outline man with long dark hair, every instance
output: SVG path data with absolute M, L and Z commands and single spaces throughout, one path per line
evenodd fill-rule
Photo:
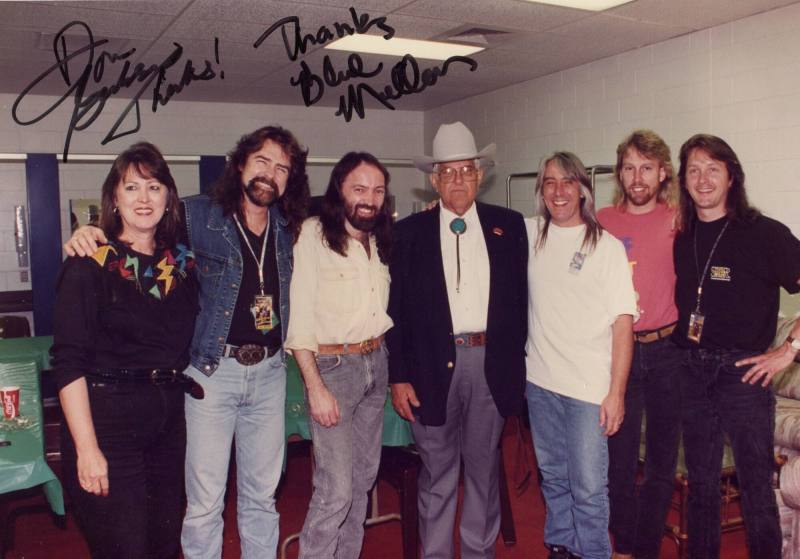
M 307 153 L 289 131 L 277 126 L 266 126 L 242 137 L 230 153 L 224 171 L 211 196 L 199 195 L 182 200 L 188 243 L 196 255 L 199 289 L 199 311 L 190 350 L 191 364 L 185 372 L 203 387 L 206 396 L 201 400 L 186 398 L 187 445 L 186 464 L 187 509 L 183 524 L 182 545 L 186 559 L 221 557 L 223 523 L 222 514 L 232 441 L 236 441 L 238 525 L 243 558 L 275 557 L 280 527 L 274 494 L 280 477 L 284 451 L 285 368 L 282 347 L 288 329 L 292 249 L 310 196 L 305 166 Z M 79 230 L 64 248 L 83 254 L 92 254 L 93 233 Z
M 379 463 L 388 370 L 384 334 L 393 324 L 386 312 L 389 293 L 388 259 L 390 255 L 392 218 L 388 201 L 389 172 L 372 154 L 349 152 L 334 166 L 322 204 L 321 215 L 305 221 L 294 249 L 294 267 L 290 295 L 292 311 L 285 347 L 292 352 L 300 368 L 305 384 L 315 462 L 314 490 L 300 538 L 300 558 L 358 559 L 361 551 L 368 492 L 376 479 Z
M 667 511 L 674 488 L 674 479 L 680 436 L 680 394 L 678 380 L 683 352 L 669 339 L 678 317 L 674 300 L 675 278 L 673 259 L 673 244 L 676 231 L 676 188 L 670 151 L 664 140 L 651 130 L 635 130 L 620 143 L 617 149 L 615 204 L 597 211 L 597 217 L 602 226 L 624 244 L 633 277 L 640 317 L 634 325 L 634 353 L 625 393 L 625 416 L 619 431 L 608 439 L 609 473 L 610 529 L 614 538 L 614 559 L 658 559 Z M 643 415 L 647 417 L 645 438 L 646 444 L 645 479 L 637 493 L 636 483 Z
M 398 414 L 410 422 L 422 463 L 419 478 L 419 526 L 423 557 L 452 557 L 461 459 L 464 464 L 464 494 L 460 529 L 462 558 L 492 558 L 500 525 L 498 479 L 498 445 L 506 417 L 520 413 L 523 406 L 527 286 L 526 278 L 527 244 L 523 219 L 519 212 L 475 201 L 485 170 L 492 165 L 494 143 L 478 151 L 472 132 L 461 122 L 442 125 L 434 138 L 432 156 L 415 157 L 415 166 L 425 172 L 440 196 L 440 208 L 410 216 L 397 224 L 391 271 L 392 281 L 389 312 L 396 326 L 388 332 L 392 402 Z
M 774 469 L 773 442 L 775 398 L 768 384 L 774 375 L 788 365 L 800 350 L 800 321 L 796 322 L 787 340 L 770 353 L 763 353 L 776 335 L 780 286 L 792 293 L 800 291 L 800 242 L 785 225 L 762 215 L 748 204 L 745 188 L 745 175 L 736 153 L 722 138 L 700 133 L 687 140 L 680 150 L 680 232 L 675 240 L 676 300 L 680 318 L 672 339 L 686 350 L 686 367 L 681 376 L 683 435 L 689 483 L 689 556 L 695 558 L 719 558 L 720 532 L 720 473 L 723 450 L 723 435 L 728 435 L 735 460 L 750 557 L 777 559 L 781 556 L 781 537 L 776 500 L 771 484 Z

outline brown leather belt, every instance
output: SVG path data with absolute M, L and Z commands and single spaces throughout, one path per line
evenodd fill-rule
M 676 327 L 676 322 L 658 329 L 638 332 L 634 332 L 634 341 L 641 343 L 650 343 L 670 336 Z
M 318 349 L 319 354 L 337 355 L 348 354 L 361 354 L 363 355 L 371 353 L 379 348 L 384 339 L 384 334 L 374 338 L 350 344 L 319 344 Z
M 467 347 L 484 346 L 487 342 L 487 337 L 485 332 L 479 332 L 477 333 L 470 333 L 458 334 L 454 336 L 455 345 L 461 347 Z

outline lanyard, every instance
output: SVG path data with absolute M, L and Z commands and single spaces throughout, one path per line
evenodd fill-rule
M 265 251 L 268 240 L 268 236 L 270 224 L 269 212 L 267 214 L 267 223 L 265 228 L 264 239 L 261 250 L 260 260 L 256 258 L 255 253 L 250 243 L 247 235 L 239 220 L 237 215 L 234 213 L 233 217 L 252 256 L 258 267 L 259 285 L 260 294 L 264 296 L 264 290 L 265 286 L 264 279 L 264 273 Z
M 710 251 L 702 273 L 698 278 L 698 285 L 695 312 L 700 312 L 700 308 L 702 293 L 702 287 L 710 265 L 711 260 L 720 240 L 731 221 L 727 220 L 717 237 Z M 697 251 L 697 234 L 698 224 L 695 223 L 693 239 L 694 243 L 694 256 L 696 273 L 699 272 L 699 265 Z

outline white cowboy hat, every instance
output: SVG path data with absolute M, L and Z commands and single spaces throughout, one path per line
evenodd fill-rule
M 453 123 L 441 125 L 436 134 L 433 141 L 433 156 L 417 156 L 412 158 L 415 165 L 418 169 L 427 173 L 433 172 L 434 164 L 445 162 L 478 159 L 482 159 L 481 166 L 488 167 L 493 165 L 493 158 L 496 150 L 496 146 L 493 142 L 478 152 L 473 134 L 462 122 L 458 121 Z

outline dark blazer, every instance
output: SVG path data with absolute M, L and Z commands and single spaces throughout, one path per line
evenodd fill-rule
M 411 382 L 422 406 L 413 411 L 424 425 L 442 425 L 446 418 L 446 402 L 456 358 L 453 330 L 442 260 L 440 236 L 440 210 L 436 209 L 415 214 L 396 223 L 393 245 L 393 256 L 390 264 L 391 284 L 388 312 L 395 324 L 387 334 L 390 383 Z M 527 272 L 528 250 L 526 229 L 521 214 L 508 209 L 475 202 L 484 235 L 490 264 L 490 288 L 488 309 L 486 357 L 484 367 L 487 383 L 499 412 L 504 416 L 520 414 L 522 408 L 525 386 L 525 345 L 527 337 Z

